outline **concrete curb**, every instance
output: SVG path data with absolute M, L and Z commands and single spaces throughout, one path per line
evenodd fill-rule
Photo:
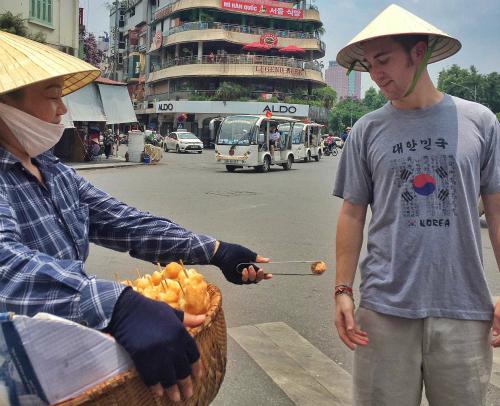
M 76 170 L 86 170 L 101 169 L 121 167 L 139 166 L 146 165 L 142 163 L 122 162 L 117 162 L 115 163 L 92 164 L 87 164 L 69 163 L 67 164 Z

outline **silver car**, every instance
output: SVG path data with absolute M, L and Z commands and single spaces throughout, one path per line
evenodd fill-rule
M 201 154 L 203 150 L 203 142 L 192 133 L 187 131 L 176 131 L 172 132 L 166 136 L 163 143 L 165 152 L 172 150 L 178 153 L 182 152 L 195 151 Z

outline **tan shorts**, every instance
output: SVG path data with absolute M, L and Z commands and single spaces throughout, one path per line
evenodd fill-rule
M 354 355 L 353 378 L 353 406 L 419 406 L 421 402 L 423 383 L 425 386 L 425 394 L 431 406 L 485 406 L 487 389 L 492 369 L 492 349 L 490 343 L 491 322 L 448 319 L 442 318 L 408 319 L 380 314 L 360 307 L 355 315 L 360 328 L 368 333 L 369 343 L 366 347 L 358 346 Z

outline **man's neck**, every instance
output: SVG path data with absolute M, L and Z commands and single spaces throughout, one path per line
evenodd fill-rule
M 425 72 L 421 77 L 411 94 L 401 99 L 391 101 L 391 104 L 396 108 L 403 110 L 411 110 L 424 109 L 440 102 L 444 96 L 433 84 L 427 72 Z

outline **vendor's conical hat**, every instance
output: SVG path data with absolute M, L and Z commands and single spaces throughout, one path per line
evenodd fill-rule
M 64 77 L 63 96 L 81 88 L 96 79 L 100 74 L 100 70 L 78 58 L 71 56 L 46 45 L 12 34 L 0 31 L 0 95 L 38 82 L 58 77 Z
M 373 20 L 341 50 L 339 52 L 336 59 L 339 64 L 349 69 L 361 71 L 366 71 L 365 67 L 356 61 L 363 61 L 364 55 L 361 44 L 365 41 L 386 36 L 399 35 L 429 35 L 429 44 L 436 42 L 433 51 L 429 59 L 428 63 L 432 63 L 446 58 L 454 54 L 460 50 L 461 44 L 458 40 L 452 37 L 425 21 L 404 9 L 393 4 L 388 7 Z

